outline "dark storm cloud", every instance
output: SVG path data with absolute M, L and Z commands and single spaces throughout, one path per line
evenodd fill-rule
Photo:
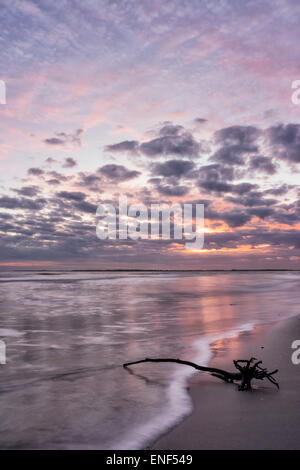
M 172 176 L 179 178 L 188 174 L 194 167 L 194 163 L 189 160 L 168 160 L 167 162 L 154 164 L 152 167 L 152 174 L 156 176 L 163 176 L 167 177 Z
M 137 171 L 132 170 L 128 170 L 127 168 L 122 165 L 112 164 L 108 164 L 98 169 L 99 174 L 100 173 L 111 180 L 122 182 L 120 181 L 125 181 L 138 177 L 141 173 Z
M 65 158 L 63 165 L 62 163 L 62 168 L 72 168 L 77 165 L 77 164 L 76 160 L 71 157 L 67 157 L 69 158 Z
M 276 155 L 292 163 L 300 163 L 300 124 L 293 124 L 291 123 L 286 125 L 282 124 L 275 126 L 271 127 L 267 130 L 267 134 L 274 151 L 275 155 Z
M 272 158 L 258 155 L 252 157 L 250 163 L 250 170 L 258 170 L 261 172 L 268 173 L 266 174 L 272 175 L 276 173 L 277 171 L 277 165 L 273 162 Z
M 63 146 L 67 144 L 73 144 L 79 146 L 81 146 L 81 136 L 83 132 L 83 129 L 77 129 L 72 133 L 68 134 L 64 132 L 59 132 L 55 133 L 55 137 L 48 138 L 44 139 L 44 143 L 51 146 Z

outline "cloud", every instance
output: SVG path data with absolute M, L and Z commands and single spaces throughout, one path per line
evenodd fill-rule
M 72 175 L 68 176 L 66 176 L 56 171 L 50 171 L 45 174 L 45 175 L 50 178 L 47 182 L 50 185 L 58 185 L 64 183 L 66 183 L 74 177 Z
M 0 197 L 0 207 L 13 210 L 21 209 L 28 210 L 36 211 L 42 209 L 46 203 L 46 200 L 42 198 L 38 198 L 34 200 L 22 197 L 23 198 L 14 198 L 6 196 L 2 196 L 4 197 Z
M 179 178 L 182 176 L 186 176 L 195 167 L 194 163 L 189 160 L 169 160 L 163 163 L 157 163 L 153 165 L 151 171 L 153 175 L 158 176 L 163 176 L 167 177 L 172 176 Z
M 24 187 L 17 189 L 19 188 L 13 188 L 13 191 L 22 196 L 31 197 L 33 197 L 37 195 L 40 190 L 35 186 L 24 186 Z
M 234 209 L 230 211 L 216 211 L 210 208 L 205 210 L 205 218 L 213 220 L 220 220 L 225 222 L 231 227 L 238 227 L 242 226 L 251 221 L 252 215 L 244 211 Z
M 43 170 L 39 168 L 29 168 L 27 172 L 29 174 L 27 175 L 40 176 L 44 174 L 44 170 Z
M 79 179 L 76 184 L 87 188 L 90 189 L 94 189 L 99 191 L 98 184 L 102 181 L 98 174 L 90 173 L 80 172 L 78 176 L 79 176 Z
M 201 125 L 206 123 L 207 121 L 207 119 L 198 117 L 194 119 L 194 123 L 197 125 Z
M 217 161 L 229 165 L 246 165 L 246 160 L 243 154 L 250 152 L 256 152 L 257 148 L 248 147 L 236 145 L 231 146 L 226 146 L 219 149 L 212 155 L 211 160 Z
M 162 195 L 165 196 L 171 197 L 180 196 L 184 196 L 189 192 L 190 188 L 189 186 L 182 185 L 178 185 L 176 178 L 173 181 L 172 178 L 168 178 L 165 180 L 158 178 L 151 178 L 148 182 L 154 185 L 157 192 Z
M 56 171 L 51 171 L 46 173 L 48 174 L 46 175 L 49 175 L 60 180 L 61 181 L 66 181 L 70 178 L 67 176 L 63 175 L 63 174 Z
M 257 128 L 253 126 L 232 126 L 225 128 L 221 129 L 215 132 L 214 137 L 216 143 L 228 146 L 239 146 L 248 148 L 256 145 L 257 139 L 262 135 L 262 131 Z
M 127 141 L 129 140 L 114 144 L 105 146 L 105 150 L 114 153 L 123 152 L 136 153 L 140 144 L 136 141 Z
M 283 185 L 276 187 L 274 187 L 264 191 L 265 194 L 270 194 L 276 196 L 281 196 L 287 194 L 290 190 L 294 188 L 294 186 L 292 185 L 283 184 Z
M 87 201 L 78 201 L 80 202 L 76 202 L 73 206 L 74 207 L 78 210 L 89 214 L 96 214 L 96 212 L 97 206 Z
M 259 172 L 263 172 L 268 174 L 270 175 L 274 175 L 277 171 L 277 165 L 273 162 L 272 158 L 258 155 L 251 157 L 250 164 L 250 170 L 259 170 Z
M 48 157 L 45 161 L 46 164 L 50 166 L 53 164 L 57 163 L 57 160 L 51 157 Z
M 157 132 L 159 136 L 164 136 L 162 137 L 171 136 L 178 136 L 185 132 L 185 130 L 183 126 L 174 124 L 172 122 L 168 121 L 167 121 L 163 123 L 162 127 L 159 128 Z
M 200 187 L 201 188 L 209 192 L 222 193 L 231 192 L 232 186 L 226 182 L 218 181 L 199 181 L 198 183 Z
M 233 185 L 232 184 L 231 191 L 231 192 L 239 195 L 243 195 L 248 193 L 258 187 L 256 186 L 258 185 L 252 183 L 244 182 L 245 183 L 241 183 Z
M 250 153 L 257 153 L 258 149 L 258 139 L 262 133 L 260 130 L 252 126 L 233 126 L 221 129 L 215 132 L 214 137 L 215 143 L 222 146 L 211 156 L 212 160 L 229 165 L 245 165 L 246 161 L 245 156 Z
M 247 213 L 257 217 L 261 219 L 266 219 L 264 218 L 270 217 L 274 215 L 274 209 L 273 209 L 269 207 L 253 207 L 255 208 L 248 209 Z
M 81 146 L 81 136 L 84 132 L 83 129 L 77 129 L 72 133 L 68 134 L 64 132 L 61 132 L 55 133 L 55 137 L 48 138 L 44 139 L 44 143 L 51 146 L 64 146 L 67 144 L 72 144 L 77 146 Z
M 251 191 L 247 192 L 246 190 L 246 194 L 240 194 L 240 197 L 233 197 L 227 196 L 226 199 L 227 201 L 238 205 L 242 205 L 246 207 L 263 206 L 270 206 L 275 205 L 278 201 L 275 199 L 268 198 L 264 198 L 265 193 L 261 191 Z M 235 191 L 231 191 L 229 192 L 233 192 Z
M 47 183 L 50 185 L 57 185 L 61 184 L 61 181 L 57 179 L 53 178 L 48 180 L 47 179 Z
M 222 213 L 222 220 L 224 220 L 229 226 L 234 227 L 239 227 L 244 225 L 250 221 L 252 217 L 252 215 L 248 213 L 235 211 L 231 211 L 233 212 L 226 212 Z
M 57 193 L 57 196 L 64 199 L 76 201 L 83 201 L 86 197 L 86 195 L 85 194 L 81 192 L 76 192 L 62 191 Z
M 70 157 L 66 158 L 65 159 L 63 165 L 62 163 L 62 168 L 72 168 L 77 165 L 77 164 L 76 160 Z
M 168 185 L 160 184 L 156 186 L 156 189 L 161 195 L 173 197 L 178 196 L 184 196 L 188 193 L 190 188 L 186 186 L 180 185 L 174 186 Z
M 204 165 L 200 167 L 198 172 L 200 181 L 210 182 L 225 181 L 232 181 L 235 177 L 235 169 L 231 166 L 225 166 L 221 164 L 217 163 L 217 164 Z
M 98 170 L 99 173 L 112 180 L 122 182 L 122 181 L 126 181 L 137 177 L 141 174 L 139 171 L 132 170 L 128 170 L 127 168 L 122 165 L 111 164 L 107 164 L 100 168 Z
M 198 171 L 199 178 L 198 183 L 199 187 L 209 192 L 216 193 L 233 193 L 241 195 L 250 191 L 258 187 L 254 184 L 246 182 L 237 184 L 231 183 L 235 178 L 235 171 L 234 167 L 230 166 L 226 166 L 219 164 L 206 165 L 202 166 Z
M 131 141 L 124 141 L 104 147 L 106 151 L 115 152 L 128 152 L 134 154 L 141 154 L 150 157 L 168 156 L 172 155 L 177 156 L 194 158 L 199 156 L 200 150 L 204 150 L 201 144 L 195 140 L 191 132 L 187 130 L 181 125 L 175 125 L 168 121 L 155 130 L 157 137 L 145 142 Z
M 295 191 L 285 198 L 288 192 L 296 187 L 286 184 L 274 184 L 266 179 L 277 171 L 276 159 L 261 154 L 259 140 L 261 133 L 247 127 L 235 127 L 222 129 L 214 134 L 214 145 L 221 146 L 214 151 L 213 156 L 224 154 L 234 157 L 211 161 L 209 154 L 205 159 L 206 164 L 198 165 L 187 156 L 178 155 L 172 158 L 144 163 L 143 179 L 133 192 L 124 183 L 124 189 L 133 203 L 139 199 L 146 204 L 168 202 L 174 198 L 180 202 L 188 202 L 187 194 L 191 193 L 195 202 L 205 193 L 209 194 L 205 202 L 205 217 L 211 230 L 218 227 L 226 231 L 220 234 L 208 232 L 205 243 L 208 249 L 234 248 L 244 244 L 249 245 L 267 243 L 267 239 L 276 244 L 282 249 L 289 250 L 284 242 L 295 240 L 290 232 L 279 239 L 273 234 L 262 241 L 262 225 L 270 231 L 275 224 L 283 224 L 294 228 L 299 221 L 300 211 L 299 199 L 291 203 L 291 197 Z M 104 200 L 114 200 L 118 183 L 129 181 L 140 176 L 141 172 L 112 162 L 93 171 L 70 172 L 69 176 L 55 171 L 47 171 L 37 167 L 28 169 L 28 175 L 42 178 L 50 186 L 29 184 L 12 189 L 16 197 L 0 196 L 0 206 L 11 214 L 0 214 L 3 245 L 2 257 L 45 259 L 51 249 L 51 260 L 83 259 L 82 252 L 88 262 L 97 258 L 115 256 L 116 251 L 126 257 L 126 245 L 121 241 L 102 243 L 100 247 L 96 240 L 94 218 L 97 207 L 90 191 L 100 191 Z M 201 147 L 191 133 L 182 126 L 166 121 L 147 134 L 151 139 L 143 142 L 132 141 L 116 144 L 112 151 L 120 152 L 125 151 L 149 157 L 151 152 L 158 157 L 166 157 L 173 145 L 180 145 L 190 135 L 200 146 L 197 151 L 200 157 Z M 172 240 L 162 245 L 150 240 L 148 245 L 126 241 L 130 245 L 131 259 L 138 260 L 141 245 L 152 261 L 154 256 L 163 259 L 170 256 Z M 73 169 L 77 162 L 72 158 L 66 158 L 61 166 Z M 144 154 L 143 144 L 149 144 L 152 149 L 149 155 Z M 257 173 L 264 175 L 263 183 L 253 178 Z M 38 197 L 44 189 L 48 200 Z M 160 150 L 154 151 L 157 145 Z M 247 181 L 247 176 L 253 179 Z M 145 183 L 150 174 L 151 178 Z
M 273 148 L 274 153 L 281 158 L 291 163 L 300 163 L 300 124 L 293 124 L 291 123 L 286 125 L 282 124 L 276 126 L 270 127 L 267 131 L 267 135 L 269 138 L 270 143 Z
M 7 220 L 9 219 L 13 219 L 13 218 L 12 214 L 6 213 L 0 213 L 0 218 L 3 219 Z
M 183 129 L 181 126 L 166 125 L 161 128 L 159 133 L 160 137 L 151 140 L 147 142 L 143 142 L 139 147 L 140 152 L 148 157 L 155 157 L 172 155 L 193 158 L 198 157 L 201 148 L 200 144 L 196 141 L 191 133 Z

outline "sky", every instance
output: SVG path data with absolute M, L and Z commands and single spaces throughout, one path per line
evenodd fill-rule
M 1 268 L 148 269 L 300 269 L 300 196 L 299 183 L 300 157 L 300 106 L 292 102 L 292 82 L 300 79 L 300 3 L 295 0 L 249 1 L 231 0 L 118 0 L 62 0 L 58 3 L 47 0 L 0 0 L 0 79 L 6 84 L 6 104 L 0 104 L 0 237 L 0 264 Z M 205 208 L 205 242 L 202 250 L 186 250 L 184 241 L 153 239 L 100 240 L 96 235 L 97 205 L 109 202 L 115 205 L 121 195 L 127 196 L 129 204 L 142 203 L 149 208 L 151 203 L 167 204 L 202 203 Z

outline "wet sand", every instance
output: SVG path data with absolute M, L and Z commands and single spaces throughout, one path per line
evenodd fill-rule
M 193 413 L 168 433 L 160 438 L 151 448 L 155 449 L 178 450 L 209 449 L 300 449 L 300 365 L 294 365 L 291 360 L 292 351 L 291 346 L 293 341 L 300 338 L 300 316 L 274 324 L 258 327 L 249 333 L 244 333 L 233 339 L 218 342 L 213 345 L 214 356 L 210 365 L 230 370 L 235 370 L 231 359 L 244 359 L 253 356 L 264 361 L 263 365 L 269 370 L 280 369 L 276 377 L 280 385 L 280 390 L 266 380 L 254 382 L 255 388 L 248 392 L 239 392 L 237 386 L 225 383 L 205 373 L 199 373 L 192 378 L 189 383 L 189 389 L 194 405 Z

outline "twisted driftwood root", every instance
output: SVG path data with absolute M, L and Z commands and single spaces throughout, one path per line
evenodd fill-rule
M 279 369 L 269 372 L 265 369 L 261 367 L 262 361 L 258 361 L 253 357 L 248 360 L 232 360 L 238 372 L 228 372 L 228 371 L 216 368 L 201 366 L 192 362 L 178 359 L 167 358 L 163 359 L 158 358 L 156 359 L 147 358 L 137 361 L 122 364 L 124 368 L 137 364 L 148 362 L 168 362 L 181 364 L 190 366 L 197 370 L 210 373 L 211 375 L 224 381 L 232 383 L 235 381 L 240 382 L 239 389 L 242 391 L 251 389 L 251 380 L 254 379 L 261 380 L 266 379 L 276 386 L 279 390 L 279 385 L 273 375 L 277 373 Z

